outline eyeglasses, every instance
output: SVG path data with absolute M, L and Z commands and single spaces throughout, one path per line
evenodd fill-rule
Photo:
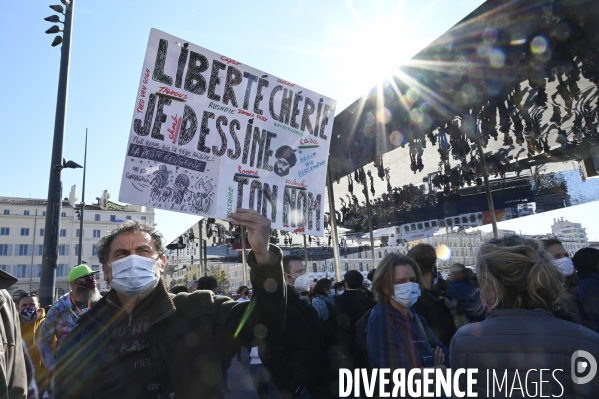
M 78 279 L 81 280 L 88 280 L 93 281 L 91 280 L 96 280 L 96 278 L 94 274 L 87 276 L 85 276 Z
M 285 274 L 291 278 L 296 278 L 305 274 L 306 274 L 306 271 L 304 270 L 302 271 L 300 271 L 298 276 L 292 276 L 291 274 L 284 272 L 284 274 Z

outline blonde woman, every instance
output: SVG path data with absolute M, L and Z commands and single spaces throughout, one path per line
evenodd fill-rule
M 478 368 L 478 378 L 474 388 L 479 397 L 487 395 L 487 371 L 490 375 L 489 386 L 495 373 L 500 384 L 505 375 L 507 384 L 500 390 L 495 386 L 497 397 L 540 397 L 599 398 L 599 377 L 582 384 L 573 382 L 572 365 L 578 362 L 572 358 L 574 352 L 582 350 L 595 355 L 599 354 L 599 335 L 575 323 L 555 318 L 552 312 L 558 305 L 563 288 L 563 274 L 552 262 L 552 258 L 537 241 L 511 236 L 481 246 L 477 260 L 477 272 L 482 304 L 487 309 L 486 320 L 460 328 L 451 342 L 451 368 Z M 460 383 L 461 388 L 466 388 L 466 381 L 462 379 Z
M 435 336 L 422 317 L 417 316 L 411 308 L 420 295 L 420 288 L 422 284 L 422 277 L 419 267 L 411 258 L 394 254 L 387 254 L 376 269 L 372 284 L 372 290 L 378 303 L 372 310 L 370 314 L 366 331 L 367 349 L 370 368 L 404 369 L 408 371 L 413 368 L 436 367 L 445 368 L 448 357 L 447 349 Z

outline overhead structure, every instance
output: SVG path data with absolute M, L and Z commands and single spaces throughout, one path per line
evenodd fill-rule
M 589 179 L 599 175 L 598 121 L 599 45 L 599 2 L 587 0 L 529 0 L 509 1 L 489 0 L 417 55 L 391 77 L 375 87 L 339 114 L 334 121 L 329 167 L 333 178 L 337 226 L 359 233 L 369 231 L 368 208 L 372 209 L 372 230 L 395 226 L 398 239 L 410 241 L 430 235 L 442 228 L 451 230 L 490 224 L 493 217 L 503 220 L 565 207 L 599 199 L 599 182 Z M 487 191 L 484 182 L 485 170 L 490 178 Z M 488 201 L 486 191 L 490 192 L 495 210 Z

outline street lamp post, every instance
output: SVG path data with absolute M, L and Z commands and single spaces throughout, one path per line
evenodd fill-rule
M 84 152 L 83 181 L 82 186 L 82 196 L 80 206 L 80 225 L 79 238 L 78 265 L 80 265 L 82 261 L 82 245 L 83 237 L 84 215 L 84 210 L 85 204 L 84 200 L 85 192 L 86 163 L 87 145 L 87 141 L 88 131 L 86 127 L 85 149 Z
M 56 108 L 53 145 L 48 192 L 48 196 L 44 234 L 42 267 L 40 281 L 40 305 L 44 307 L 53 304 L 55 282 L 55 270 L 57 266 L 60 222 L 62 199 L 62 188 L 61 175 L 63 155 L 63 145 L 66 115 L 70 53 L 74 4 L 74 0 L 69 3 L 65 2 L 66 7 L 62 43 L 59 79 Z M 53 46 L 60 43 L 58 37 L 54 39 Z M 57 33 L 53 26 L 48 33 Z M 61 6 L 52 6 L 54 10 Z

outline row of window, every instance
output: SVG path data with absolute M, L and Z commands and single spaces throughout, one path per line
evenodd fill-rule
M 10 235 L 10 227 L 0 227 L 0 236 L 6 236 Z M 29 236 L 30 232 L 30 228 L 21 228 L 20 230 L 21 236 Z M 100 238 L 101 232 L 98 228 L 93 231 L 93 238 Z M 60 229 L 60 237 L 67 237 L 67 229 Z M 39 236 L 42 237 L 44 236 L 45 228 L 40 228 L 39 232 Z M 76 229 L 76 237 L 80 237 L 80 229 Z
M 433 228 L 438 226 L 443 227 L 462 224 L 475 223 L 479 220 L 483 220 L 483 214 L 470 214 L 469 216 L 465 216 L 450 218 L 444 220 L 440 220 L 438 225 L 436 220 L 429 221 L 409 224 L 403 225 L 405 232 L 426 229 L 433 227 Z
M 43 244 L 36 244 L 35 246 L 31 244 L 0 244 L 0 256 L 13 256 L 13 252 L 15 256 L 43 256 Z M 60 244 L 58 254 L 60 256 L 70 256 L 70 244 Z M 92 250 L 92 256 L 97 256 L 97 245 L 93 243 Z M 75 255 L 79 255 L 79 244 L 74 244 Z
M 0 269 L 18 278 L 26 278 L 31 276 L 33 278 L 40 278 L 42 264 L 30 265 L 20 264 L 22 265 L 0 265 Z M 67 277 L 70 269 L 68 264 L 58 264 L 56 271 L 56 277 Z M 99 265 L 92 265 L 92 271 L 99 271 L 100 269 Z
M 30 211 L 28 210 L 24 210 L 23 213 L 24 216 L 30 216 Z M 6 209 L 5 208 L 3 214 L 6 215 L 10 215 L 10 210 Z M 67 216 L 66 212 L 62 212 L 61 215 L 61 217 L 67 217 Z M 46 215 L 46 211 L 43 211 L 42 214 L 43 217 L 47 216 Z
M 118 222 L 122 220 L 117 219 L 117 215 L 110 215 L 110 221 L 113 222 Z M 101 214 L 95 214 L 94 219 L 96 221 L 101 221 Z M 24 210 L 23 215 L 27 216 L 31 215 L 29 210 Z M 4 215 L 10 215 L 10 210 L 6 209 L 4 209 Z M 60 217 L 67 217 L 67 216 L 66 212 L 62 212 Z M 131 220 L 132 216 L 128 215 L 124 217 L 127 220 Z M 141 216 L 141 221 L 146 221 L 146 216 Z M 44 211 L 42 215 L 42 216 L 46 217 L 46 212 Z

